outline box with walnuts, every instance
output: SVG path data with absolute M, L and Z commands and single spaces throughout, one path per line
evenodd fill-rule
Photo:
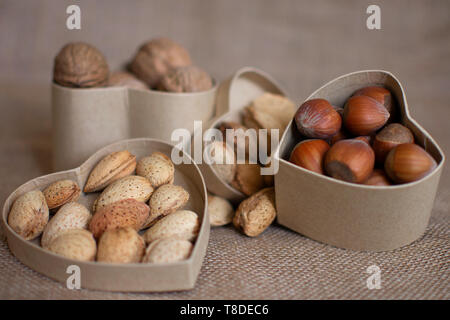
M 280 224 L 316 240 L 340 247 L 358 250 L 379 251 L 392 250 L 415 241 L 423 234 L 428 223 L 445 159 L 443 152 L 429 134 L 410 116 L 405 94 L 401 84 L 392 74 L 384 71 L 359 71 L 335 79 L 314 92 L 297 110 L 293 119 L 287 128 L 274 155 L 280 166 L 275 178 L 277 217 Z
M 195 120 L 208 121 L 215 115 L 215 102 L 217 83 L 208 73 L 194 63 L 188 51 L 176 42 L 166 38 L 156 38 L 145 43 L 140 47 L 124 69 L 112 72 L 103 54 L 95 47 L 86 43 L 69 43 L 60 50 L 54 60 L 52 95 L 53 151 L 53 168 L 57 170 L 70 169 L 78 166 L 99 148 L 119 140 L 142 137 L 150 137 L 170 142 L 171 135 L 174 129 L 184 128 L 192 132 Z

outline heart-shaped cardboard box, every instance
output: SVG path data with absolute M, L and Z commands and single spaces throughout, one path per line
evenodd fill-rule
M 207 203 L 206 188 L 201 174 L 197 166 L 193 163 L 188 155 L 182 153 L 183 163 L 175 166 L 175 179 L 174 184 L 183 186 L 190 193 L 190 199 L 185 208 L 197 213 L 201 222 L 200 230 L 190 257 L 186 260 L 174 263 L 154 264 L 139 263 L 135 264 L 114 264 L 95 262 L 86 262 L 69 259 L 55 254 L 39 246 L 40 238 L 30 241 L 25 240 L 14 232 L 7 223 L 7 219 L 11 206 L 17 197 L 29 191 L 38 189 L 42 190 L 52 182 L 63 179 L 70 179 L 76 181 L 80 187 L 84 186 L 90 172 L 101 158 L 115 151 L 128 150 L 139 159 L 156 151 L 162 152 L 170 157 L 174 147 L 164 142 L 147 138 L 120 141 L 103 148 L 94 154 L 78 168 L 66 171 L 51 174 L 34 179 L 17 188 L 7 199 L 3 207 L 2 224 L 6 234 L 9 247 L 13 254 L 23 263 L 33 269 L 51 278 L 65 283 L 71 274 L 67 274 L 67 268 L 72 265 L 79 266 L 81 273 L 81 286 L 85 288 L 109 291 L 149 292 L 156 291 L 170 291 L 190 289 L 194 287 L 207 247 L 210 228 L 207 210 Z M 90 209 L 98 193 L 90 194 L 82 194 L 78 201 Z
M 400 82 L 390 72 L 380 71 L 359 71 L 342 76 L 328 83 L 313 93 L 306 99 L 321 98 L 326 99 L 333 105 L 342 107 L 351 94 L 363 87 L 375 85 L 384 86 L 392 92 L 398 102 L 401 122 L 411 130 L 415 137 L 415 142 L 423 147 L 431 154 L 438 164 L 432 173 L 420 180 L 410 183 L 386 187 L 379 187 L 353 184 L 341 181 L 306 170 L 293 164 L 288 161 L 291 150 L 302 138 L 292 120 L 287 128 L 274 155 L 275 159 L 280 161 L 279 170 L 275 177 L 276 200 L 278 223 L 315 240 L 343 248 L 366 251 L 384 251 L 398 248 L 417 240 L 424 232 L 428 223 L 445 159 L 443 152 L 432 138 L 409 114 L 405 93 Z
M 210 121 L 205 127 L 206 129 L 211 128 L 218 128 L 222 122 L 227 121 L 239 122 L 242 123 L 242 117 L 244 108 L 249 105 L 252 101 L 266 92 L 287 96 L 286 91 L 282 89 L 280 84 L 265 72 L 253 67 L 245 67 L 240 69 L 220 85 L 217 95 L 217 113 L 219 116 Z M 213 167 L 203 161 L 199 166 L 205 180 L 208 190 L 214 194 L 227 199 L 236 204 L 246 198 L 247 196 L 227 183 L 221 178 L 217 174 Z M 194 140 L 200 138 L 193 136 Z
M 207 91 L 190 93 L 174 93 L 151 90 L 141 90 L 122 87 L 90 88 L 84 89 L 63 87 L 54 83 L 52 87 L 53 163 L 54 171 L 70 169 L 78 166 L 94 152 L 108 144 L 125 139 L 144 137 L 148 137 L 170 142 L 173 129 L 186 128 L 192 133 L 195 120 L 207 122 L 215 115 L 215 100 L 217 89 L 217 85 Z

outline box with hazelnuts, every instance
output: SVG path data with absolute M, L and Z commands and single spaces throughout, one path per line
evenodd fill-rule
M 362 71 L 345 75 L 330 82 L 315 92 L 304 102 L 300 104 L 275 153 L 275 159 L 280 161 L 279 171 L 275 178 L 276 199 L 279 223 L 313 239 L 340 247 L 358 250 L 379 251 L 391 250 L 413 242 L 423 234 L 428 223 L 444 161 L 444 154 L 431 136 L 410 116 L 404 90 L 400 82 L 390 73 L 383 71 Z
M 194 121 L 209 121 L 215 114 L 215 103 L 217 84 L 211 76 L 191 58 L 190 53 L 183 46 L 168 38 L 156 38 L 142 44 L 123 69 L 111 71 L 105 55 L 93 45 L 80 42 L 69 43 L 62 47 L 56 55 L 54 60 L 52 94 L 53 132 L 53 166 L 55 170 L 69 169 L 78 166 L 90 155 L 103 146 L 119 140 L 141 137 L 149 137 L 169 141 L 173 130 L 183 127 L 193 133 Z

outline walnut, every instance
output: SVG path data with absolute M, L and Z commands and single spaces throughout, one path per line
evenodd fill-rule
M 198 67 L 194 66 L 188 66 L 186 67 L 181 67 L 174 69 L 167 74 L 163 77 L 158 85 L 158 89 L 161 90 L 171 92 L 191 92 L 206 91 L 212 87 L 212 80 L 210 76 L 204 71 Z
M 116 72 L 112 74 L 111 75 L 109 79 L 108 86 L 115 87 L 125 87 L 135 89 L 145 90 L 149 89 L 146 84 L 142 81 L 138 79 L 133 75 L 131 73 L 125 72 Z
M 155 88 L 162 76 L 174 68 L 191 65 L 191 61 L 190 56 L 187 50 L 178 44 L 167 38 L 156 38 L 142 45 L 138 51 L 130 65 L 130 70 L 140 79 L 146 83 L 151 88 Z
M 54 82 L 67 87 L 78 87 L 82 88 L 89 87 L 97 87 L 105 85 L 107 82 L 109 74 L 109 69 L 105 58 L 99 50 L 89 44 L 83 43 L 69 43 L 62 48 L 54 60 Z

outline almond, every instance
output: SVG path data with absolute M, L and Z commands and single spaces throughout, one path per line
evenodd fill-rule
M 141 236 L 131 227 L 124 228 L 120 228 L 104 232 L 99 241 L 98 246 L 97 261 L 101 262 L 118 263 L 136 263 L 140 262 L 145 250 L 145 243 Z
M 207 153 L 212 164 L 211 165 L 215 172 L 223 181 L 227 183 L 231 183 L 235 175 L 236 167 L 235 155 L 234 151 L 227 143 L 218 141 L 213 141 L 207 148 Z
M 295 104 L 289 99 L 281 95 L 280 95 L 267 92 L 252 101 L 251 105 L 254 109 L 259 111 L 270 115 L 276 119 L 281 123 L 284 129 L 290 122 L 292 120 L 296 110 Z
M 136 170 L 137 175 L 142 176 L 148 179 L 152 185 L 153 188 L 156 188 L 164 184 L 169 184 L 173 183 L 175 170 L 174 165 L 169 157 L 164 154 L 160 152 L 155 152 L 148 157 L 143 158 L 139 161 L 137 165 Z
M 234 226 L 245 234 L 252 237 L 258 236 L 260 234 L 273 222 L 276 216 L 275 197 L 274 188 L 265 188 L 242 202 L 237 209 L 233 222 Z
M 73 201 L 77 201 L 81 193 L 81 191 L 77 183 L 71 180 L 59 180 L 49 185 L 43 192 L 49 209 L 53 209 L 58 208 L 67 203 Z
M 93 192 L 100 191 L 116 180 L 131 175 L 134 171 L 136 167 L 136 157 L 126 150 L 114 152 L 101 159 L 91 172 L 84 188 L 84 192 Z
M 158 221 L 149 229 L 144 233 L 144 238 L 147 243 L 150 243 L 158 239 L 175 238 L 179 239 L 183 239 L 191 241 L 194 240 L 198 233 L 200 223 L 197 214 L 191 211 L 187 210 L 181 210 L 173 213 L 165 217 Z
M 236 173 L 233 181 L 232 186 L 240 191 L 246 195 L 249 196 L 260 190 L 265 187 L 265 182 L 263 177 L 261 174 L 261 167 L 257 164 L 244 163 L 246 164 L 238 164 L 236 168 Z
M 148 219 L 150 208 L 145 203 L 132 199 L 125 199 L 110 204 L 98 210 L 94 215 L 89 225 L 89 229 L 93 234 L 95 238 L 99 238 L 105 231 L 115 229 L 122 227 L 131 227 L 138 232 Z
M 14 231 L 26 240 L 31 240 L 39 236 L 45 228 L 49 218 L 49 210 L 44 196 L 42 192 L 38 190 L 34 190 L 26 193 L 16 199 L 12 207 L 8 217 L 8 224 Z
M 174 238 L 170 238 L 166 239 L 162 239 L 152 242 L 148 247 L 142 262 L 147 263 L 168 263 L 180 261 L 187 259 L 190 255 L 192 251 L 193 247 L 192 243 L 186 240 L 182 240 Z
M 148 219 L 145 225 L 145 228 L 153 224 L 158 220 L 184 207 L 189 199 L 189 194 L 183 187 L 169 184 L 167 184 L 158 188 L 152 195 L 149 202 L 150 210 L 150 214 Z
M 234 215 L 234 211 L 233 207 L 229 201 L 223 198 L 210 194 L 208 194 L 208 210 L 210 221 L 211 226 L 222 226 L 231 223 L 233 219 Z
M 48 246 L 50 242 L 62 233 L 70 229 L 86 229 L 91 218 L 91 215 L 88 209 L 84 206 L 78 203 L 74 202 L 70 202 L 62 206 L 57 212 L 50 220 L 46 226 L 43 233 L 41 240 L 41 244 L 44 248 Z
M 72 229 L 64 232 L 51 241 L 47 248 L 50 251 L 63 256 L 67 258 L 76 260 L 85 261 L 92 261 L 95 259 L 96 251 L 96 243 L 91 233 L 84 229 Z
M 138 176 L 129 176 L 120 179 L 114 182 L 105 189 L 100 195 L 95 202 L 93 210 L 95 212 L 100 209 L 110 204 L 121 200 L 130 199 L 134 199 L 141 202 L 147 202 L 153 192 L 153 189 L 148 179 Z

